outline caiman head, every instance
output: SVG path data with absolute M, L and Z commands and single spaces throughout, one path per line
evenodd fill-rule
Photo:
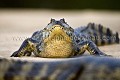
M 64 19 L 57 20 L 53 19 L 52 18 L 50 22 L 43 30 L 43 37 L 44 49 L 42 52 L 41 51 L 39 56 L 46 57 L 56 57 L 54 58 L 59 57 L 68 57 L 72 55 L 73 55 L 73 43 L 72 43 L 73 41 L 74 29 L 69 26 L 65 21 Z

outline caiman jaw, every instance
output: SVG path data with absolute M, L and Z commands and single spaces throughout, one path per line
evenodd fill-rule
M 71 53 L 73 53 L 72 40 L 66 33 L 63 28 L 59 25 L 55 25 L 55 27 L 54 25 L 50 33 L 48 38 L 44 39 L 44 51 L 40 53 L 40 56 L 44 57 L 48 57 L 51 58 L 49 57 L 55 58 L 53 57 L 57 58 L 60 57 L 58 58 L 68 57 L 74 54 Z
M 54 40 L 53 39 L 57 41 L 57 40 L 60 41 L 61 40 L 62 41 L 63 40 L 69 42 L 71 42 L 71 39 L 66 33 L 62 27 L 63 26 L 58 25 L 54 25 L 52 29 L 51 31 L 50 29 L 50 32 L 49 37 L 44 40 L 44 42 L 46 42 L 50 40 Z

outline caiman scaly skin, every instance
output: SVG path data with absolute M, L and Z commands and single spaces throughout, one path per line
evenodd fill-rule
M 116 43 L 120 43 L 119 42 L 118 32 L 114 34 L 109 28 L 106 28 L 99 24 L 99 25 L 93 23 L 89 23 L 87 26 L 83 27 L 79 27 L 75 29 L 71 28 L 64 20 L 64 19 L 59 20 L 51 19 L 51 22 L 42 30 L 38 31 L 33 34 L 31 38 L 26 39 L 18 50 L 12 54 L 10 58 L 6 58 L 0 57 L 0 80 L 120 80 L 120 58 L 118 58 L 106 56 L 106 54 L 100 51 L 97 46 Z M 92 55 L 90 56 L 78 56 L 82 54 L 86 51 L 86 50 Z M 30 55 L 38 56 L 36 57 L 21 57 L 24 56 L 32 56 Z M 98 55 L 99 56 L 94 56 L 94 55 Z
M 18 57 L 27 56 L 31 56 L 32 53 L 34 56 L 48 58 L 63 58 L 72 57 L 74 56 L 83 54 L 86 50 L 92 55 L 105 56 L 106 56 L 106 54 L 102 52 L 98 49 L 97 45 L 102 45 L 115 43 L 119 43 L 119 40 L 118 33 L 114 34 L 113 33 L 109 28 L 106 28 L 99 24 L 99 25 L 93 23 L 89 23 L 87 26 L 83 27 L 79 27 L 75 29 L 74 29 L 67 24 L 64 19 L 57 20 L 53 19 L 52 18 L 50 22 L 43 30 L 37 31 L 33 34 L 31 38 L 29 38 L 24 41 L 19 49 L 10 56 L 13 57 Z
M 120 80 L 120 58 L 107 57 L 89 56 L 80 56 L 82 57 L 70 58 L 56 58 L 58 59 L 52 58 L 44 58 L 30 57 L 18 58 L 14 57 L 10 58 L 0 58 L 0 80 Z

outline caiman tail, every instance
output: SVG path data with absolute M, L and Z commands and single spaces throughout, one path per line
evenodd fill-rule
M 114 33 L 113 33 L 111 29 L 107 28 L 100 24 L 89 23 L 87 26 L 87 30 L 85 31 L 93 38 L 91 38 L 93 42 L 94 40 L 95 44 L 99 46 L 112 44 L 119 43 L 119 41 L 120 41 L 118 32 Z

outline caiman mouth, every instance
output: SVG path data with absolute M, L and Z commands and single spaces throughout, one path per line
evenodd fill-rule
M 71 42 L 71 39 L 67 34 L 62 26 L 58 25 L 54 25 L 50 31 L 48 32 L 50 32 L 49 35 L 45 40 L 44 38 L 44 42 L 47 42 L 52 40 L 59 41 L 64 41 Z
M 63 27 L 59 25 L 54 25 L 49 31 L 49 33 L 48 38 L 47 36 L 44 40 L 44 51 L 40 53 L 40 56 L 45 57 L 59 58 L 68 57 L 74 54 L 71 53 L 73 53 L 72 40 L 70 36 L 68 35 L 67 34 L 64 28 L 65 27 Z

